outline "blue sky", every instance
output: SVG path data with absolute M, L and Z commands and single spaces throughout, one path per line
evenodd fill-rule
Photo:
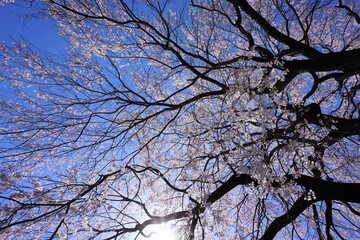
M 13 4 L 5 4 L 5 6 L 0 6 L 0 42 L 4 42 L 10 44 L 14 41 L 12 39 L 19 40 L 23 37 L 28 40 L 32 43 L 37 47 L 41 49 L 56 53 L 60 51 L 64 51 L 66 46 L 66 42 L 57 36 L 56 31 L 57 28 L 56 23 L 46 19 L 38 19 L 34 18 L 28 19 L 21 15 L 25 13 L 25 9 L 23 10 L 17 6 Z

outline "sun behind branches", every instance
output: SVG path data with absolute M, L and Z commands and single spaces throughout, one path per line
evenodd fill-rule
M 170 228 L 163 225 L 160 225 L 156 227 L 151 235 L 150 240 L 177 240 L 178 238 L 173 230 L 170 229 Z

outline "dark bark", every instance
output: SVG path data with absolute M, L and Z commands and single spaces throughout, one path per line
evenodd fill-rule
M 235 5 L 239 7 L 251 18 L 270 36 L 279 41 L 289 46 L 292 50 L 300 52 L 312 60 L 315 61 L 319 60 L 322 56 L 322 54 L 316 50 L 290 37 L 282 33 L 275 28 L 254 9 L 250 6 L 246 0 L 228 0 Z
M 280 230 L 293 221 L 306 209 L 314 203 L 316 201 L 308 201 L 304 199 L 304 196 L 300 196 L 297 200 L 289 210 L 281 216 L 275 219 L 270 225 L 267 229 L 264 234 L 261 238 L 261 240 L 269 240 L 273 239 Z
M 293 181 L 296 185 L 304 187 L 307 189 L 311 189 L 315 192 L 316 200 L 320 201 L 323 200 L 336 200 L 344 202 L 360 203 L 360 183 L 348 183 L 336 182 L 324 180 L 309 176 L 303 175 L 296 178 L 292 174 L 287 176 L 288 181 Z M 239 185 L 247 185 L 251 183 L 257 185 L 257 181 L 247 174 L 242 174 L 238 175 L 234 175 L 232 176 L 218 188 L 210 194 L 208 198 L 208 202 L 213 203 Z M 274 186 L 282 188 L 282 184 L 274 181 Z
M 293 221 L 306 209 L 314 203 L 318 201 L 323 201 L 330 202 L 334 200 L 345 202 L 360 203 L 360 183 L 348 183 L 334 182 L 303 175 L 297 178 L 291 175 L 287 176 L 288 181 L 292 181 L 297 185 L 314 191 L 316 199 L 309 200 L 305 200 L 304 196 L 300 196 L 295 202 L 289 210 L 282 215 L 273 220 L 265 232 L 261 239 L 264 240 L 273 239 L 280 230 Z M 239 175 L 233 175 L 217 189 L 209 195 L 208 202 L 213 203 L 239 185 L 247 185 L 253 183 L 257 186 L 257 181 L 247 174 L 243 174 Z M 282 184 L 274 181 L 273 185 L 281 188 Z

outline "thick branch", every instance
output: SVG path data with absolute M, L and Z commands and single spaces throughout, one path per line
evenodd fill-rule
M 345 9 L 350 16 L 354 17 L 357 23 L 360 24 L 360 15 L 358 14 L 349 7 L 348 6 L 343 4 L 342 1 L 343 0 L 339 0 L 339 5 L 336 7 Z
M 267 229 L 261 239 L 262 240 L 268 240 L 273 239 L 278 232 L 287 225 L 293 221 L 307 208 L 313 203 L 316 201 L 312 200 L 314 201 L 308 201 L 304 199 L 304 196 L 301 196 L 286 213 L 279 217 L 274 220 Z
M 218 188 L 209 195 L 207 202 L 212 203 L 216 202 L 218 200 L 224 196 L 225 194 L 229 192 L 234 188 L 239 185 L 247 185 L 255 181 L 247 174 L 242 174 L 240 175 L 234 175 L 232 176 Z
M 314 191 L 316 199 L 312 200 L 305 200 L 303 196 L 300 197 L 287 212 L 273 221 L 263 235 L 262 240 L 269 239 L 273 239 L 278 232 L 284 227 L 293 221 L 307 208 L 314 202 L 324 200 L 328 201 L 333 200 L 338 200 L 344 202 L 360 203 L 360 183 L 347 183 L 333 182 L 303 175 L 297 178 L 291 175 L 287 176 L 288 181 L 292 181 L 296 183 L 296 185 L 305 187 Z M 247 174 L 242 174 L 240 175 L 234 175 L 228 179 L 225 183 L 212 193 L 209 195 L 208 202 L 212 203 L 219 199 L 238 185 L 246 185 L 253 182 L 257 186 L 257 181 Z M 281 184 L 274 182 L 274 186 L 281 187 Z
M 333 182 L 320 179 L 304 175 L 299 176 L 301 177 L 296 178 L 292 175 L 287 175 L 288 181 L 293 181 L 296 185 L 301 186 L 314 191 L 317 200 L 336 200 L 346 202 L 360 203 L 360 183 L 349 183 Z M 257 186 L 257 181 L 248 174 L 241 174 L 239 175 L 234 175 L 232 176 L 218 188 L 210 194 L 208 198 L 208 202 L 213 203 L 222 197 L 233 189 L 239 185 L 247 185 L 254 182 Z M 281 187 L 281 183 L 274 182 L 274 186 Z
M 250 6 L 246 0 L 228 0 L 242 9 L 247 15 L 251 18 L 268 34 L 275 39 L 289 46 L 290 48 L 295 49 L 314 61 L 318 60 L 322 54 L 316 50 L 282 33 L 275 28 L 254 9 Z
M 292 180 L 298 185 L 311 189 L 315 192 L 316 200 L 336 200 L 344 202 L 360 203 L 360 183 L 349 183 L 333 182 L 315 178 L 313 177 L 302 175 L 298 178 L 294 179 L 294 177 L 290 175 L 287 179 Z
M 322 127 L 329 129 L 331 131 L 328 136 L 329 141 L 332 142 L 336 141 L 344 137 L 355 135 L 360 135 L 360 118 L 353 119 L 349 119 L 337 117 L 326 114 L 321 113 L 321 109 L 319 105 L 313 103 L 300 109 L 300 116 L 299 114 L 300 120 L 305 118 L 308 122 L 316 125 Z

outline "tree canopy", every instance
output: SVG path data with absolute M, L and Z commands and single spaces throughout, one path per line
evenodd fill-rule
M 68 48 L 61 55 L 47 52 L 23 39 L 11 45 L 0 44 L 1 115 L 0 122 L 0 235 L 8 239 L 137 239 L 151 238 L 161 225 L 176 233 L 177 239 L 360 239 L 360 7 L 358 0 L 182 0 L 66 0 L 20 1 L 14 2 L 29 10 L 29 16 L 56 20 L 58 35 L 68 42 Z

